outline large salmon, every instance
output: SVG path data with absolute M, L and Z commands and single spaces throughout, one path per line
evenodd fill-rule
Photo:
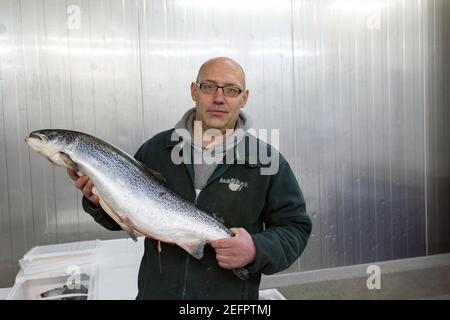
M 96 137 L 80 132 L 58 129 L 45 129 L 31 132 L 25 140 L 29 146 L 57 166 L 73 169 L 80 175 L 87 175 L 94 184 L 93 193 L 99 197 L 101 207 L 135 240 L 137 236 L 147 236 L 168 243 L 176 244 L 198 259 L 202 258 L 205 244 L 217 239 L 232 237 L 233 233 L 219 220 L 207 213 L 199 209 L 173 192 L 165 185 L 164 178 L 158 173 L 151 170 L 120 149 Z M 233 270 L 236 275 L 243 279 L 248 279 L 248 271 L 243 268 Z

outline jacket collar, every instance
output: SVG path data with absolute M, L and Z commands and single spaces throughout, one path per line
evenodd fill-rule
M 173 147 L 179 143 L 181 142 L 181 137 L 175 132 L 175 128 L 173 128 L 167 132 L 166 141 L 166 147 L 169 148 Z M 172 138 L 173 135 L 173 140 Z

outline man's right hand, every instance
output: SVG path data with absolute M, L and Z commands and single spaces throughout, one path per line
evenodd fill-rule
M 75 187 L 81 191 L 85 197 L 98 207 L 99 207 L 99 201 L 98 196 L 97 196 L 92 193 L 92 189 L 94 186 L 93 182 L 91 180 L 88 176 L 84 176 L 80 177 L 76 174 L 76 172 L 71 169 L 67 169 L 67 172 L 70 178 L 75 181 Z

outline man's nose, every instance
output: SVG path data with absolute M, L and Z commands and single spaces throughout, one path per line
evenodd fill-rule
M 223 88 L 218 88 L 218 89 L 214 94 L 214 102 L 221 103 L 225 102 L 224 101 L 224 97 Z

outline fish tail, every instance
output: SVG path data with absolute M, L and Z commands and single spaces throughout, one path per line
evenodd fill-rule
M 249 273 L 247 269 L 243 268 L 237 268 L 239 269 L 234 269 L 232 270 L 236 276 L 237 276 L 242 280 L 248 280 L 249 278 Z

